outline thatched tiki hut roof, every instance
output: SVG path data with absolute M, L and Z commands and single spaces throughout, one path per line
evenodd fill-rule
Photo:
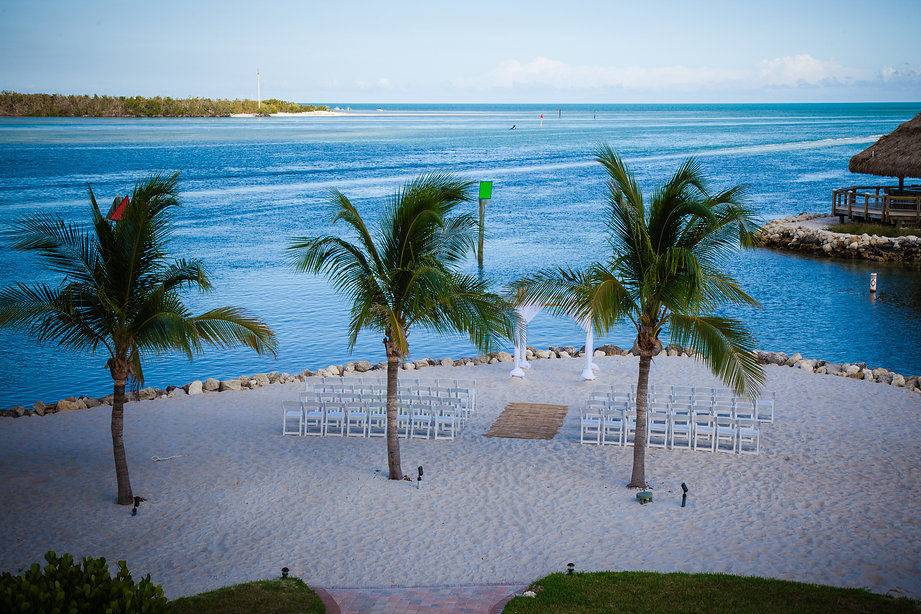
M 903 123 L 891 133 L 882 137 L 875 143 L 850 159 L 849 168 L 850 172 L 871 174 L 890 177 L 898 177 L 901 184 L 905 177 L 921 178 L 921 112 L 913 118 Z

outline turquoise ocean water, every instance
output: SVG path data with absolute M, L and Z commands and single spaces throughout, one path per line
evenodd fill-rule
M 279 333 L 281 348 L 277 359 L 263 358 L 241 350 L 212 351 L 190 363 L 180 356 L 150 356 L 146 363 L 147 383 L 158 387 L 210 376 L 226 377 L 269 370 L 297 371 L 349 360 L 345 343 L 346 307 L 323 280 L 291 272 L 282 254 L 289 236 L 328 231 L 329 190 L 339 187 L 373 218 L 395 188 L 419 172 L 446 171 L 495 182 L 494 198 L 488 210 L 486 274 L 500 284 L 549 264 L 578 266 L 604 250 L 603 175 L 590 160 L 597 145 L 607 142 L 626 157 L 647 191 L 688 155 L 698 155 L 714 188 L 746 183 L 748 200 L 766 219 L 803 211 L 828 211 L 832 187 L 881 180 L 847 173 L 848 158 L 920 110 L 916 104 L 764 105 L 568 105 L 505 105 L 355 106 L 347 117 L 240 119 L 0 119 L 0 226 L 35 211 L 56 211 L 69 219 L 86 219 L 88 182 L 104 203 L 150 173 L 180 170 L 183 207 L 178 214 L 174 253 L 206 260 L 217 291 L 191 298 L 201 308 L 225 303 L 242 305 L 269 322 Z M 909 374 L 921 374 L 921 276 L 917 271 L 868 264 L 824 260 L 758 250 L 738 255 L 732 266 L 746 288 L 763 303 L 763 309 L 732 311 L 749 322 L 761 347 L 842 361 L 863 361 Z M 105 394 L 110 387 L 104 356 L 75 355 L 36 345 L 21 333 L 0 332 L 0 406 L 78 394 Z M 0 287 L 21 280 L 50 280 L 32 257 L 11 251 L 8 239 L 0 239 Z M 582 344 L 579 329 L 573 322 L 541 315 L 529 328 L 531 345 Z M 463 337 L 440 337 L 418 330 L 411 339 L 414 357 L 462 356 L 476 353 Z M 380 338 L 363 335 L 351 357 L 383 360 Z M 880 272 L 880 294 L 872 303 L 866 290 L 870 271 Z M 629 346 L 629 329 L 622 325 L 603 340 Z

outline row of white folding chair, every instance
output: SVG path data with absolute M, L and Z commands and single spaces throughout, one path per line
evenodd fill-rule
M 386 401 L 376 403 L 339 399 L 316 399 L 313 395 L 305 393 L 300 403 L 284 402 L 283 435 L 332 435 L 373 437 L 386 435 Z M 401 402 L 398 411 L 397 427 L 399 436 L 417 438 L 454 439 L 462 423 L 462 411 L 458 400 L 438 397 L 415 397 L 408 402 Z M 297 423 L 296 431 L 291 423 Z
M 647 430 L 646 439 L 648 447 L 699 449 L 757 454 L 760 450 L 760 434 L 754 414 L 750 412 L 736 412 L 731 408 L 720 407 L 687 411 L 680 408 L 673 410 L 664 404 L 651 404 L 646 416 Z M 617 406 L 604 407 L 588 406 L 583 412 L 580 419 L 580 443 L 633 445 L 636 434 L 636 410 L 621 404 Z
M 730 404 L 735 407 L 751 407 L 760 423 L 773 423 L 774 419 L 775 393 L 771 392 L 755 400 L 736 396 L 731 390 L 723 388 L 652 385 L 646 401 L 651 404 L 657 402 L 690 407 L 708 404 L 715 405 Z M 611 387 L 590 392 L 589 400 L 627 401 L 635 405 L 635 389 L 629 386 L 616 385 Z
M 443 378 L 439 378 L 432 380 L 413 379 L 406 381 L 401 381 L 399 387 L 399 396 L 423 394 L 433 394 L 437 396 L 454 397 L 462 399 L 464 403 L 464 420 L 476 411 L 476 382 L 472 380 L 462 380 Z M 307 392 L 330 393 L 351 393 L 361 398 L 365 397 L 375 399 L 381 395 L 386 395 L 386 381 L 380 378 L 320 378 L 314 381 L 307 379 Z

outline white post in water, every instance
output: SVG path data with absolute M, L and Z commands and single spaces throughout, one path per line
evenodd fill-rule
M 870 274 L 870 293 L 875 295 L 877 288 L 877 274 L 878 273 L 874 272 Z
M 257 109 L 261 109 L 261 78 L 259 69 L 257 68 L 256 76 L 257 84 Z

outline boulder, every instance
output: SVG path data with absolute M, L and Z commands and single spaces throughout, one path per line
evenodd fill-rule
M 309 369 L 304 369 L 303 373 L 302 371 L 302 376 L 306 378 L 314 375 L 316 374 Z M 269 380 L 269 383 L 271 383 L 271 380 Z
M 219 391 L 238 391 L 242 389 L 242 385 L 239 379 L 220 380 L 219 387 Z
M 87 408 L 93 408 L 102 405 L 102 402 L 98 398 L 90 397 L 81 397 L 80 400 L 85 404 Z
M 900 387 L 904 387 L 906 385 L 906 381 L 904 377 L 900 374 L 894 372 L 891 379 L 891 385 Z
M 69 411 L 86 409 L 86 405 L 81 401 L 72 397 L 58 401 L 56 405 L 58 411 Z
M 801 359 L 795 363 L 795 366 L 802 370 L 810 372 L 814 372 L 815 368 L 816 361 L 809 359 Z
M 539 349 L 534 352 L 534 355 L 539 359 L 549 359 L 552 354 L 549 350 Z
M 171 398 L 179 397 L 188 395 L 184 388 L 177 387 L 170 390 L 166 395 Z
M 22 417 L 26 415 L 26 410 L 22 405 L 18 405 L 10 408 L 9 413 L 14 417 Z
M 186 385 L 186 390 L 189 395 L 201 394 L 203 391 L 203 383 L 199 380 L 195 380 Z
M 861 372 L 862 379 L 871 381 L 875 381 L 875 379 L 873 373 L 870 369 L 864 368 Z
M 42 416 L 46 413 L 46 408 L 45 404 L 41 401 L 36 401 L 32 407 L 33 412 L 37 415 Z M 903 384 L 904 386 L 904 379 Z
M 158 397 L 158 392 L 156 388 L 151 387 L 147 387 L 141 389 L 137 391 L 136 396 L 136 400 L 152 400 Z
M 861 378 L 861 369 L 859 365 L 850 364 L 846 368 L 846 373 L 847 377 L 854 378 Z
M 220 387 L 220 383 L 217 379 L 213 378 L 207 378 L 203 383 L 202 387 L 205 392 L 211 392 L 218 391 Z
M 510 353 L 503 351 L 497 352 L 496 358 L 501 362 L 511 362 L 514 360 L 512 355 Z
M 488 364 L 495 364 L 499 363 L 499 362 L 498 358 L 494 357 L 492 357 L 488 359 Z
M 593 353 L 593 357 L 605 357 L 606 355 L 604 351 L 600 350 L 595 350 Z
M 803 358 L 799 352 L 795 353 L 786 360 L 784 364 L 789 367 L 793 366 L 799 361 Z
M 367 360 L 360 360 L 354 363 L 354 367 L 355 371 L 359 373 L 363 373 L 372 370 L 372 364 Z
M 449 358 L 443 358 L 440 362 L 441 367 L 442 366 L 449 367 L 456 365 L 453 359 Z
M 257 386 L 266 386 L 270 384 L 270 380 L 267 373 L 257 373 L 253 378 Z
M 571 358 L 571 356 L 569 352 L 565 350 L 560 350 L 558 353 L 558 357 L 561 359 L 566 359 Z
M 414 363 L 410 361 L 406 361 L 408 362 L 404 362 L 402 366 L 404 370 L 410 371 L 415 369 L 416 368 Z
M 420 369 L 425 368 L 429 366 L 428 358 L 424 358 L 416 361 L 413 363 L 416 369 Z

